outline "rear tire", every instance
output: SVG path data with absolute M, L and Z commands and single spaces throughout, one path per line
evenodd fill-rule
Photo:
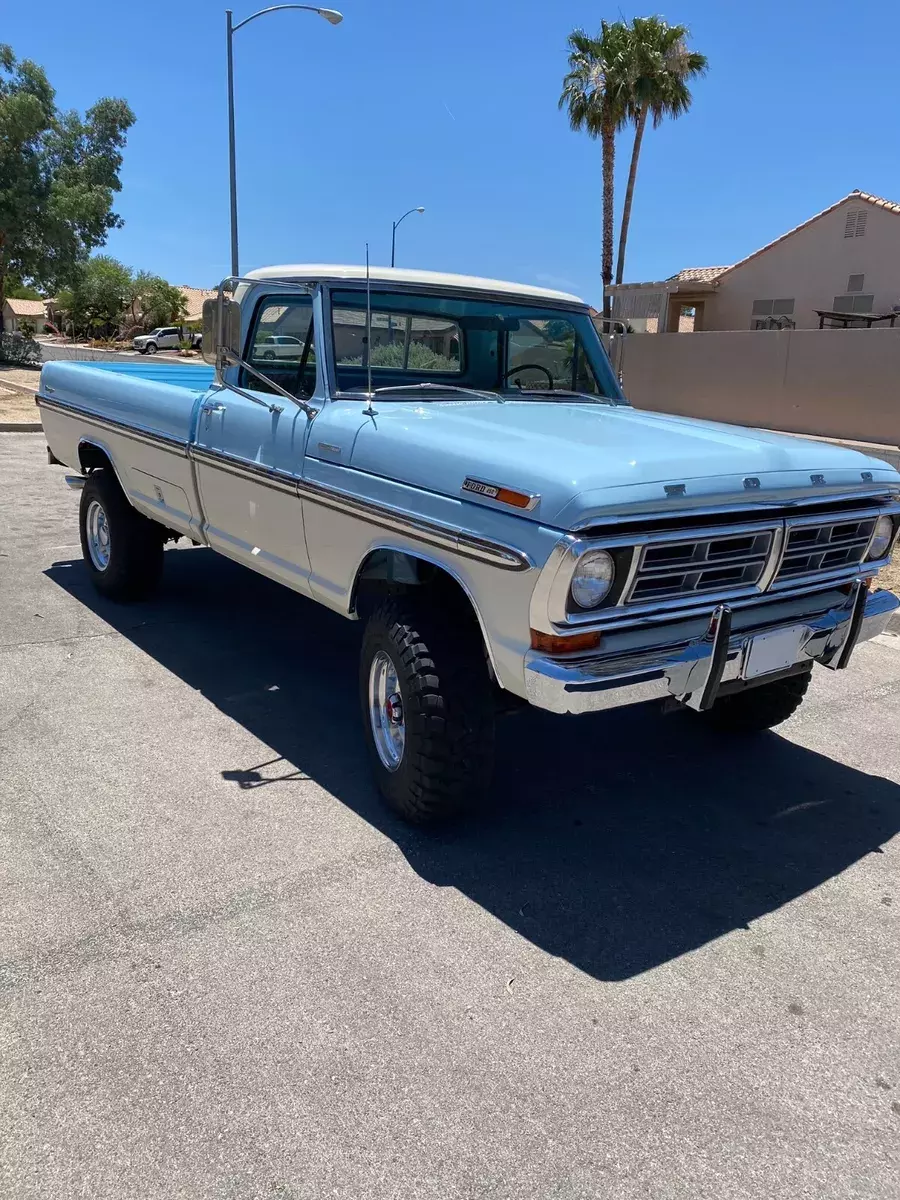
M 81 493 L 80 512 L 80 534 L 85 565 L 94 587 L 103 595 L 117 601 L 131 601 L 146 598 L 155 590 L 160 578 L 163 562 L 163 529 L 132 507 L 111 471 L 104 469 L 93 472 L 86 481 Z
M 373 613 L 365 629 L 360 663 L 360 692 L 365 736 L 378 788 L 390 808 L 408 822 L 424 825 L 447 820 L 475 806 L 486 794 L 493 766 L 494 708 L 487 665 L 478 628 L 437 604 L 434 611 L 404 596 L 386 599 Z
M 722 731 L 737 733 L 750 733 L 769 729 L 788 719 L 800 707 L 809 685 L 812 668 L 806 671 L 722 697 L 714 703 L 713 707 L 700 715 L 711 725 Z

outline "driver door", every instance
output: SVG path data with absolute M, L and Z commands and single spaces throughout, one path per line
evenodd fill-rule
M 311 296 L 283 295 L 263 297 L 257 305 L 244 357 L 264 378 L 242 369 L 238 384 L 248 397 L 226 388 L 210 397 L 199 412 L 196 461 L 208 541 L 215 549 L 299 591 L 309 592 L 309 570 L 302 507 L 297 491 L 311 422 L 302 408 L 265 386 L 268 378 L 304 400 L 316 390 L 316 360 Z M 279 343 L 279 355 L 271 357 L 272 339 L 284 336 L 292 340 Z

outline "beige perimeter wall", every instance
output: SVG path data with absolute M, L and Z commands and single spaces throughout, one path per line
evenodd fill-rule
M 900 328 L 892 329 L 704 332 L 689 334 L 632 334 L 618 341 L 617 365 L 622 369 L 625 394 L 636 407 L 746 425 L 895 445 L 900 444 Z

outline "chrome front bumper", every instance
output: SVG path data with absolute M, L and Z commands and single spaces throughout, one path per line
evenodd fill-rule
M 846 602 L 813 617 L 763 623 L 731 633 L 731 611 L 724 605 L 717 608 L 703 637 L 648 649 L 633 649 L 624 653 L 552 659 L 531 650 L 525 660 L 526 695 L 530 704 L 552 712 L 577 714 L 615 708 L 658 698 L 674 697 L 697 709 L 710 708 L 722 686 L 744 679 L 752 640 L 757 635 L 802 625 L 795 666 L 814 661 L 833 670 L 846 667 L 856 644 L 884 632 L 892 613 L 900 606 L 900 598 L 888 591 L 869 591 L 859 582 Z M 754 682 L 764 683 L 769 676 L 761 675 Z

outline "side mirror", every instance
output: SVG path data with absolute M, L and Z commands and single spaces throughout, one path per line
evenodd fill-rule
M 202 350 L 203 359 L 210 365 L 219 366 L 219 349 L 224 349 L 234 356 L 240 356 L 241 346 L 241 308 L 238 302 L 222 297 L 221 301 L 217 298 L 208 299 L 203 302 L 202 317 L 203 321 Z

